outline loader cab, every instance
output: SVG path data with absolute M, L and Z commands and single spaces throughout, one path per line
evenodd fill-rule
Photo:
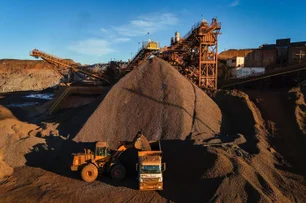
M 96 159 L 103 158 L 109 156 L 111 156 L 110 151 L 107 146 L 107 143 L 105 142 L 97 142 L 96 145 L 95 149 L 95 153 Z

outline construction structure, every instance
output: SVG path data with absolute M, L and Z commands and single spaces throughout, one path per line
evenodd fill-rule
M 77 74 L 82 78 L 85 78 L 82 76 L 80 76 L 80 74 L 82 74 L 90 78 L 90 80 L 94 79 L 95 80 L 103 81 L 105 83 L 110 84 L 110 81 L 105 77 L 86 71 L 82 68 L 81 64 L 75 62 L 71 60 L 63 59 L 60 58 L 39 50 L 35 49 L 30 52 L 30 56 L 32 56 L 36 58 L 41 58 L 47 62 L 52 64 L 55 66 L 55 70 L 61 75 L 63 76 L 65 75 L 61 72 L 64 70 L 68 76 L 68 80 L 65 84 L 70 87 L 71 82 L 75 82 L 75 80 L 70 78 L 71 73 L 67 73 L 67 71 L 73 72 Z
M 177 68 L 181 73 L 201 88 L 212 89 L 217 89 L 218 44 L 218 35 L 220 34 L 221 24 L 214 17 L 210 25 L 206 20 L 199 21 L 201 22 L 195 24 L 189 32 L 181 39 L 178 32 L 175 33 L 175 38 L 172 38 L 170 47 L 165 47 L 161 53 L 161 57 Z
M 138 66 L 141 62 L 152 54 L 156 54 L 159 53 L 160 49 L 160 46 L 158 42 L 152 41 L 149 38 L 148 41 L 146 41 L 142 42 L 142 46 L 141 47 L 135 55 L 130 61 L 128 64 L 126 69 L 124 69 L 125 74 L 129 72 L 134 68 Z
M 210 25 L 205 19 L 195 24 L 189 32 L 182 38 L 180 37 L 180 33 L 176 32 L 174 37 L 171 38 L 171 45 L 168 47 L 161 48 L 157 42 L 150 41 L 144 42 L 142 46 L 135 56 L 131 59 L 126 72 L 130 71 L 137 66 L 144 60 L 153 54 L 160 57 L 168 62 L 176 68 L 182 74 L 201 88 L 212 89 L 217 89 L 218 49 L 218 35 L 220 34 L 221 24 L 214 17 Z
M 69 76 L 63 83 L 61 83 L 58 91 L 56 94 L 57 96 L 52 104 L 45 112 L 46 114 L 51 115 L 56 112 L 60 108 L 62 103 L 71 95 L 81 95 L 84 97 L 93 96 L 97 96 L 102 94 L 106 91 L 107 87 L 111 85 L 111 83 L 107 76 L 99 75 L 92 73 L 83 69 L 87 67 L 80 66 L 82 65 L 71 60 L 63 59 L 44 52 L 37 50 L 39 49 L 35 49 L 30 52 L 30 55 L 36 58 L 41 58 L 49 63 L 54 65 L 54 70 L 63 77 Z M 77 74 L 77 79 L 72 75 Z M 82 84 L 78 84 L 79 81 Z
M 96 87 L 76 86 L 70 86 L 66 87 L 62 87 L 58 90 L 57 95 L 58 95 L 55 99 L 51 106 L 46 110 L 46 114 L 49 115 L 51 115 L 58 111 L 62 105 L 63 102 L 71 95 L 80 95 L 83 97 L 89 97 L 98 96 L 103 94 L 108 91 L 108 87 L 102 87 L 98 86 Z

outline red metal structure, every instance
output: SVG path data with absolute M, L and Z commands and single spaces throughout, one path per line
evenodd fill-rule
M 190 32 L 189 32 L 182 38 L 179 37 L 178 33 L 176 33 L 175 39 L 172 38 L 170 47 L 166 47 L 161 53 L 161 57 L 177 68 L 181 73 L 201 88 L 213 89 L 217 89 L 217 75 L 218 53 L 218 34 L 220 34 L 221 24 L 217 22 L 216 18 L 213 18 L 210 26 L 205 19 L 193 26 Z

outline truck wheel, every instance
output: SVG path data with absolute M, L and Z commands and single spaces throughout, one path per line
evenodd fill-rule
M 126 174 L 125 167 L 121 164 L 118 164 L 114 165 L 111 169 L 111 177 L 116 180 L 120 180 L 124 179 Z
M 98 171 L 97 167 L 93 164 L 89 164 L 87 165 L 82 169 L 81 174 L 83 180 L 87 182 L 92 182 L 96 179 L 98 175 Z

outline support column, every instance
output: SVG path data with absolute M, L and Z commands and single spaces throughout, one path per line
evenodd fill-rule
M 220 25 L 215 21 L 213 21 L 213 22 L 209 27 L 207 23 L 200 24 L 202 25 L 198 28 L 197 37 L 199 41 L 199 77 L 198 75 L 199 80 L 198 83 L 199 87 L 203 88 L 212 89 L 217 89 L 217 70 L 218 64 L 217 66 L 218 60 L 218 43 L 217 38 L 219 33 L 220 27 Z

